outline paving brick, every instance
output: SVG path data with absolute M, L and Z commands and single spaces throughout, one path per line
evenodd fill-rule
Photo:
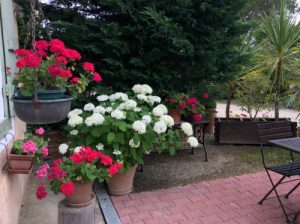
M 125 208 L 117 210 L 118 215 L 121 216 L 125 216 L 131 214 L 137 214 L 138 212 L 136 208 L 134 207 L 128 207 L 130 208 Z
M 139 206 L 143 205 L 143 202 L 140 200 L 126 200 L 128 201 L 124 201 L 124 204 L 126 208 L 135 206 Z
M 203 223 L 208 224 L 214 224 L 219 222 L 223 222 L 222 221 L 218 216 L 214 214 L 214 215 L 207 216 L 203 217 L 200 219 Z
M 132 215 L 132 214 L 130 215 L 131 219 L 134 223 L 137 222 L 141 221 L 142 223 L 144 219 L 148 219 L 152 218 L 149 212 L 145 211 L 137 214 Z

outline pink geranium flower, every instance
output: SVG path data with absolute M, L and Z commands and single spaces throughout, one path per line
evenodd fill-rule
M 35 143 L 36 142 L 34 142 L 30 140 L 31 141 L 26 141 L 22 146 L 22 152 L 24 153 L 28 153 L 30 152 L 34 154 L 38 149 Z
M 35 130 L 35 134 L 39 135 L 43 135 L 45 132 L 45 130 L 41 127 Z
M 48 151 L 49 151 L 47 147 L 43 146 L 41 149 L 42 153 L 42 157 L 45 158 L 48 156 Z

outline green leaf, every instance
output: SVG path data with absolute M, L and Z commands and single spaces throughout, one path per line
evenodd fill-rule
M 126 132 L 127 128 L 127 124 L 125 122 L 121 122 L 118 127 L 121 131 Z
M 115 139 L 115 133 L 111 132 L 109 132 L 107 136 L 107 140 L 109 144 L 110 143 Z
M 101 135 L 101 131 L 100 133 L 98 127 L 92 127 L 91 130 L 91 134 L 95 137 L 100 137 Z

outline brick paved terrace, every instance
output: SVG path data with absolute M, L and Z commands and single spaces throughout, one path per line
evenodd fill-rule
M 123 196 L 115 196 L 111 197 L 122 224 L 155 224 L 174 223 L 178 224 L 182 223 L 187 224 L 263 224 L 281 224 L 286 223 L 286 221 L 277 199 L 266 200 L 263 205 L 256 204 L 266 192 L 270 189 L 271 185 L 265 171 L 252 174 L 248 174 L 228 178 L 202 182 L 149 192 L 135 193 Z M 298 188 L 288 199 L 282 199 L 292 218 L 292 213 L 300 208 L 300 192 Z M 283 194 L 289 191 L 296 182 L 292 182 L 280 186 L 278 189 Z

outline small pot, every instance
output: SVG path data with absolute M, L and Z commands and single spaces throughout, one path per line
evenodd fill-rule
M 74 181 L 75 189 L 73 194 L 71 195 L 65 196 L 65 203 L 68 204 L 83 204 L 87 206 L 92 202 L 91 198 L 92 192 L 92 187 L 93 181 L 88 181 L 90 182 L 83 183 L 76 181 Z M 89 201 L 90 203 L 88 203 Z
M 109 179 L 107 183 L 108 185 L 108 191 L 111 195 L 115 195 L 117 196 L 127 194 L 131 192 L 133 188 L 133 181 L 137 166 L 137 164 L 136 164 L 127 171 L 123 173 L 119 173 L 114 175 Z
M 180 123 L 181 121 L 181 114 L 179 109 L 172 109 L 169 111 L 169 115 L 174 119 L 174 123 Z
M 23 173 L 30 172 L 32 168 L 34 155 L 25 155 L 9 154 L 8 157 L 8 162 L 9 170 L 15 173 Z

